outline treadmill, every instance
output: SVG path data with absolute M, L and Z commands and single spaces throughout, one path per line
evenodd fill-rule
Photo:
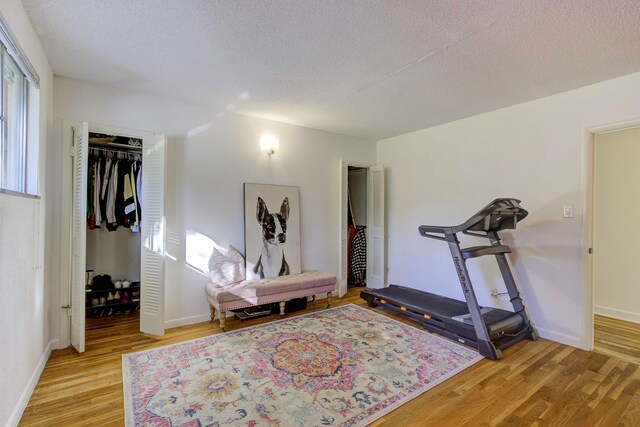
M 423 237 L 443 241 L 448 244 L 456 272 L 465 297 L 465 302 L 427 292 L 397 285 L 391 285 L 387 288 L 363 290 L 360 295 L 370 307 L 383 306 L 402 313 L 422 323 L 427 330 L 457 341 L 476 349 L 485 357 L 495 360 L 502 358 L 501 350 L 524 339 L 534 340 L 538 339 L 538 334 L 526 311 L 505 255 L 511 252 L 510 246 L 502 245 L 498 232 L 505 229 L 515 229 L 517 223 L 527 216 L 528 212 L 520 206 L 520 200 L 511 198 L 500 198 L 494 200 L 462 224 L 455 226 L 437 226 L 423 225 L 419 227 L 419 232 Z M 495 256 L 514 311 L 479 306 L 466 265 L 467 260 L 483 256 Z M 489 239 L 490 245 L 461 248 L 457 233 Z

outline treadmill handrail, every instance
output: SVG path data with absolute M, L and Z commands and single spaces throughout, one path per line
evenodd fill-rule
M 424 237 L 440 240 L 447 240 L 444 235 L 453 234 L 451 228 L 452 227 L 442 227 L 438 226 L 420 225 L 419 228 L 419 233 Z M 443 236 L 439 236 L 432 234 L 434 233 L 443 234 Z
M 424 234 L 427 233 L 435 233 L 449 235 L 461 232 L 473 235 L 472 233 L 466 233 L 467 230 L 479 231 L 486 233 L 487 230 L 480 230 L 476 227 L 478 223 L 490 221 L 490 214 L 498 214 L 503 213 L 513 219 L 513 227 L 508 228 L 515 228 L 515 224 L 527 216 L 528 212 L 519 205 L 520 200 L 513 198 L 499 198 L 494 200 L 463 223 L 455 226 L 439 226 L 423 225 L 419 227 L 419 231 L 422 236 L 442 240 L 447 240 L 443 237 Z

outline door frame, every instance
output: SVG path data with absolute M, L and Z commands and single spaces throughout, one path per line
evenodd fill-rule
M 595 159 L 595 135 L 640 127 L 640 118 L 584 128 L 582 138 L 583 156 L 582 160 L 583 206 L 584 215 L 583 219 L 582 246 L 582 272 L 584 288 L 583 297 L 581 303 L 581 348 L 590 351 L 594 350 L 594 345 L 595 285 L 593 279 L 593 257 L 589 251 L 593 248 L 594 223 Z
M 64 120 L 62 127 L 62 146 L 63 150 L 62 163 L 61 225 L 60 270 L 60 293 L 59 306 L 53 308 L 59 310 L 60 333 L 59 340 L 59 348 L 65 348 L 71 345 L 70 333 L 71 325 L 71 310 L 64 309 L 63 306 L 71 305 L 71 229 L 73 197 L 72 193 L 73 177 L 73 158 L 71 154 L 73 139 L 73 126 L 79 125 L 83 121 L 72 121 Z M 135 130 L 113 126 L 98 124 L 88 122 L 89 132 L 101 133 L 144 139 L 156 134 L 152 132 Z
M 339 231 L 338 238 L 338 253 L 339 259 L 338 265 L 339 269 L 338 274 L 338 286 L 337 291 L 339 296 L 344 295 L 347 290 L 347 283 L 343 283 L 342 278 L 343 263 L 346 262 L 347 253 L 343 253 L 342 237 L 344 232 L 348 237 L 348 230 L 342 230 L 342 220 L 343 206 L 347 206 L 348 202 L 347 194 L 343 194 L 343 184 L 340 178 L 339 202 L 339 211 L 338 226 Z M 370 189 L 370 169 L 378 165 L 370 163 L 358 161 L 352 161 L 340 159 L 340 177 L 342 179 L 343 168 L 346 167 L 347 173 L 347 192 L 348 190 L 348 171 L 349 167 L 363 168 L 367 170 L 367 197 L 369 197 Z M 370 240 L 369 231 L 369 225 L 368 223 L 365 232 L 367 243 L 367 262 L 369 265 L 369 244 Z M 386 278 L 387 261 L 385 256 L 383 270 Z M 369 200 L 367 200 L 367 209 L 369 209 Z M 370 212 L 367 212 L 367 220 L 370 216 Z M 386 242 L 383 249 L 386 251 Z M 345 207 L 345 212 L 349 208 Z M 383 232 L 386 234 L 386 230 Z

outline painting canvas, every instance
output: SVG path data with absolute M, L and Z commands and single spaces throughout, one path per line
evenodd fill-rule
M 273 277 L 291 274 L 301 273 L 300 248 L 300 217 L 299 188 L 294 186 L 287 186 L 244 183 L 245 224 L 245 250 L 247 279 Z

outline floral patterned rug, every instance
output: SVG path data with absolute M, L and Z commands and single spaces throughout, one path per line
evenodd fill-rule
M 132 426 L 303 426 L 345 426 L 366 425 L 482 359 L 475 351 L 356 305 L 346 305 L 334 308 L 216 335 L 179 344 L 123 355 L 123 367 L 126 426 Z

